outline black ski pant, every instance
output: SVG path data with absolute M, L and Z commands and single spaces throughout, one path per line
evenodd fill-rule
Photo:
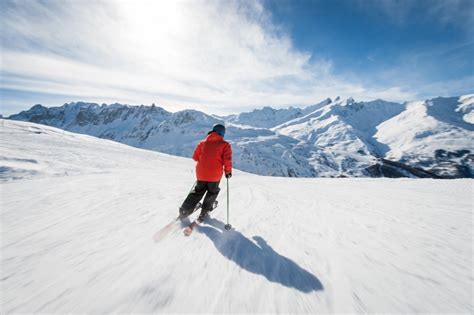
M 220 182 L 213 182 L 201 181 L 197 180 L 193 188 L 188 195 L 180 208 L 180 213 L 191 213 L 202 198 L 205 194 L 204 200 L 202 204 L 202 210 L 207 211 L 212 211 L 214 202 L 215 202 L 220 190 L 219 185 Z

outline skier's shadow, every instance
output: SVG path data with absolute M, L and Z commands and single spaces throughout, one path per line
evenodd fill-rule
M 268 280 L 307 293 L 314 291 L 323 290 L 323 286 L 317 277 L 301 267 L 292 260 L 281 255 L 274 251 L 261 236 L 256 236 L 252 237 L 256 244 L 239 232 L 234 230 L 228 231 L 224 231 L 224 223 L 213 218 L 209 218 L 206 222 L 208 226 L 204 225 L 200 225 L 197 230 L 207 236 L 213 243 L 216 248 L 223 256 L 232 261 L 242 268 L 250 272 L 264 276 Z

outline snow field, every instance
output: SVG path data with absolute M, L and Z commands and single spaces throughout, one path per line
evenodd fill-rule
M 157 244 L 151 237 L 177 214 L 177 209 L 192 185 L 194 164 L 191 160 L 133 148 L 112 142 L 30 123 L 3 121 L 0 138 L 1 196 L 1 310 L 5 313 L 103 313 L 118 312 L 271 313 L 364 313 L 472 313 L 472 278 L 473 180 L 306 179 L 263 177 L 235 171 L 230 183 L 232 232 L 223 230 L 226 219 L 226 185 L 222 180 L 219 206 L 212 214 L 212 219 L 201 226 L 187 239 L 179 229 Z

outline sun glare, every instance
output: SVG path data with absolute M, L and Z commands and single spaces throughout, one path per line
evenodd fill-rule
M 140 56 L 139 62 L 143 65 L 144 63 L 151 67 L 159 67 L 161 71 L 165 70 L 168 64 L 175 64 L 175 60 L 178 56 L 182 41 L 188 36 L 189 26 L 186 17 L 186 10 L 189 8 L 180 1 L 130 1 L 117 3 L 120 19 L 118 23 L 121 29 L 120 37 L 125 42 L 121 46 L 133 51 L 135 56 Z

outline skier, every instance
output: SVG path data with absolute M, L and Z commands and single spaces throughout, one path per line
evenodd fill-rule
M 224 172 L 227 179 L 232 178 L 232 152 L 231 145 L 224 140 L 225 128 L 222 124 L 216 124 L 208 134 L 205 140 L 201 141 L 196 147 L 192 158 L 197 162 L 196 167 L 196 174 L 197 180 L 193 188 L 188 195 L 179 209 L 179 217 L 184 218 L 191 214 L 200 200 L 205 195 L 198 221 L 201 222 L 205 219 L 207 213 L 213 210 L 215 202 L 220 190 L 219 184 Z

